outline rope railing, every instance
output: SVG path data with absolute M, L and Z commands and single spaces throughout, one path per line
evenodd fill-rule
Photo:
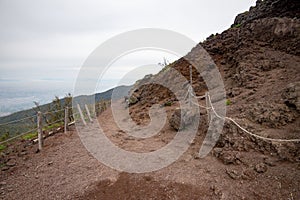
M 37 115 L 32 115 L 34 116 L 31 116 L 20 119 L 9 121 L 10 122 L 1 123 L 0 126 L 3 126 L 19 122 L 29 119 L 31 119 L 35 117 L 37 117 Z M 49 111 L 42 114 L 45 115 L 55 113 L 64 111 L 66 109 L 61 109 L 59 110 L 53 111 Z M 68 110 L 73 108 L 69 107 L 68 106 Z
M 233 119 L 229 117 L 220 116 L 216 111 L 212 104 L 211 99 L 209 93 L 207 95 L 209 103 L 211 107 L 211 109 L 218 118 L 230 121 L 236 125 L 239 128 L 246 133 L 254 137 L 264 140 L 276 142 L 300 142 L 300 139 L 278 139 L 266 137 L 255 134 L 251 132 L 244 128 Z
M 69 112 L 70 109 L 75 109 L 71 107 L 66 107 L 63 109 L 52 111 L 45 112 L 43 113 L 39 111 L 37 114 L 32 116 L 16 120 L 15 120 L 1 124 L 0 125 L 5 125 L 19 122 L 28 119 L 37 117 L 36 118 L 36 120 L 34 120 L 37 124 L 37 128 L 36 128 L 14 136 L 5 140 L 0 142 L 0 144 L 3 144 L 11 141 L 34 131 L 37 132 L 38 138 L 33 141 L 38 141 L 39 145 L 38 150 L 42 150 L 44 136 L 43 135 L 43 127 L 50 126 L 59 122 L 64 122 L 64 132 L 68 132 L 68 126 L 75 124 L 74 115 L 79 115 L 82 119 L 83 117 L 83 113 L 79 105 L 77 105 L 77 111 L 75 111 Z M 45 119 L 46 115 L 55 113 L 59 113 L 57 112 L 63 112 L 61 116 L 63 116 L 61 118 L 49 123 L 44 123 L 48 121 Z M 91 114 L 87 105 L 85 105 L 85 112 L 88 116 L 90 120 L 92 123 Z
M 191 94 L 190 92 L 191 96 L 195 97 L 197 99 L 201 99 L 206 97 L 206 95 L 198 96 L 194 95 L 191 91 Z
M 23 133 L 19 134 L 4 141 L 2 141 L 1 140 L 0 145 L 8 142 L 18 138 L 25 135 L 38 130 L 36 129 L 38 128 L 33 128 L 35 129 L 32 129 Z
M 64 118 L 60 118 L 62 119 L 59 119 L 53 122 L 45 124 L 48 126 L 50 126 L 59 122 L 61 122 L 65 119 Z
M 64 111 L 65 109 L 66 108 L 58 110 L 52 111 L 50 111 L 43 113 L 45 115 L 52 114 Z
M 196 98 L 197 99 L 201 99 L 206 97 L 206 95 L 198 96 L 194 95 L 192 91 L 192 90 L 189 89 L 186 95 L 185 94 L 185 98 L 186 100 L 189 96 L 190 95 Z M 206 109 L 211 109 L 211 107 L 209 107 L 202 105 L 198 103 L 193 103 L 195 102 L 191 101 L 191 99 L 189 99 L 192 104 L 200 107 Z
M 191 102 L 193 104 L 202 108 L 207 109 L 208 110 L 213 108 L 211 107 L 207 107 L 197 103 Z
M 231 121 L 233 123 L 239 128 L 246 133 L 254 137 L 264 140 L 278 142 L 300 142 L 300 139 L 277 139 L 265 137 L 255 134 L 251 132 L 244 128 L 233 119 L 229 117 L 221 116 L 218 114 L 212 104 L 209 92 L 207 92 L 207 95 L 197 96 L 193 94 L 192 86 L 192 66 L 190 66 L 190 84 L 188 85 L 188 89 L 185 99 L 188 97 L 189 98 L 189 102 L 195 105 L 206 109 L 209 116 L 209 110 L 213 110 L 212 111 L 215 115 L 217 117 L 220 119 Z M 207 98 L 209 106 L 208 105 L 204 106 L 197 103 L 195 103 L 192 101 L 191 100 L 190 96 L 192 96 L 197 99 Z
M 2 126 L 19 122 L 29 119 L 31 119 L 36 118 L 35 122 L 37 123 L 37 128 L 32 129 L 23 133 L 18 134 L 5 140 L 0 142 L 0 144 L 8 143 L 9 142 L 25 135 L 32 132 L 37 131 L 39 137 L 37 138 L 44 138 L 39 136 L 43 134 L 43 127 L 48 126 L 50 126 L 59 122 L 64 122 L 65 126 L 65 132 L 67 131 L 67 127 L 74 124 L 74 121 L 70 122 L 69 121 L 74 119 L 67 117 L 69 116 L 69 112 L 67 112 L 71 109 L 74 109 L 71 107 L 66 107 L 66 108 L 58 110 L 45 112 L 46 113 L 39 112 L 35 115 L 28 117 L 16 120 L 15 120 L 0 124 L 0 126 Z M 43 121 L 44 122 L 46 121 L 42 119 L 48 114 L 57 113 L 59 112 L 63 112 L 63 117 L 50 123 L 47 123 L 43 125 Z M 74 114 L 75 113 L 70 113 L 70 116 L 73 116 Z M 39 150 L 41 150 L 41 146 L 43 145 L 39 145 Z M 43 142 L 39 140 L 39 144 Z
M 4 126 L 10 124 L 16 123 L 22 121 L 36 117 L 38 115 L 35 115 L 28 117 L 16 120 L 14 120 L 0 124 L 0 126 Z

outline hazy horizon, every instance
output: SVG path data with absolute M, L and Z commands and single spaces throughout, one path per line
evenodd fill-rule
M 123 32 L 141 28 L 155 28 L 168 29 L 185 35 L 198 43 L 212 34 L 219 33 L 229 28 L 233 22 L 236 15 L 247 10 L 255 4 L 255 0 L 239 1 L 234 0 L 224 1 L 219 0 L 205 1 L 190 0 L 183 3 L 179 1 L 150 1 L 136 0 L 123 2 L 119 1 L 57 1 L 37 1 L 33 0 L 23 1 L 15 1 L 1 0 L 0 5 L 0 22 L 1 26 L 0 39 L 0 116 L 28 108 L 33 107 L 33 101 L 37 101 L 42 104 L 49 102 L 56 96 L 63 96 L 68 93 L 72 93 L 75 81 L 80 68 L 89 55 L 95 48 L 108 39 Z M 116 62 L 112 68 L 108 70 L 95 90 L 95 92 L 105 91 L 116 86 L 120 78 L 134 69 L 146 65 L 153 65 L 152 70 L 133 76 L 131 80 L 127 80 L 127 84 L 131 84 L 145 75 L 158 72 L 161 68 L 158 64 L 165 57 L 171 62 L 179 57 L 163 52 L 144 52 L 126 56 Z

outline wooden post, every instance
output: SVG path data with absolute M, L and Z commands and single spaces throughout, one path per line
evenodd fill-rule
M 79 104 L 77 104 L 77 107 L 82 121 L 85 126 L 87 125 L 87 124 L 85 120 L 81 109 Z
M 85 104 L 85 108 L 88 115 L 88 117 L 91 123 L 92 122 L 93 122 L 92 118 L 91 117 L 90 112 L 88 108 L 87 104 Z
M 192 105 L 192 98 L 191 100 L 192 96 L 192 91 L 193 93 L 192 88 L 192 86 L 189 86 L 188 91 L 188 95 L 189 107 L 193 106 Z
M 207 91 L 205 94 L 206 104 L 207 110 L 208 120 L 208 124 L 209 124 L 211 119 L 210 112 L 210 108 L 212 105 L 210 103 L 208 95 L 209 95 Z
M 190 72 L 190 83 L 192 86 L 192 65 L 189 66 Z
M 191 98 L 193 90 L 192 83 L 193 85 L 192 78 L 192 65 L 189 65 L 190 75 L 190 79 L 189 94 L 189 105 L 191 108 L 192 104 L 191 100 L 192 101 L 191 99 L 192 97 Z
M 38 147 L 39 151 L 41 151 L 43 146 L 43 138 L 42 123 L 42 113 L 39 111 L 37 114 L 37 120 L 38 136 Z
M 69 116 L 68 112 L 69 108 L 67 106 L 65 109 L 64 125 L 64 132 L 66 133 L 68 130 L 68 114 Z

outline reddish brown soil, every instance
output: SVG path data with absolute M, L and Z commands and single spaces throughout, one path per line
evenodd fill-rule
M 202 159 L 196 157 L 202 140 L 201 136 L 197 136 L 188 151 L 170 166 L 155 172 L 140 174 L 121 173 L 107 167 L 100 163 L 90 155 L 81 143 L 77 133 L 73 130 L 66 134 L 60 133 L 46 139 L 44 151 L 35 154 L 36 145 L 23 149 L 24 142 L 20 142 L 18 147 L 14 146 L 16 152 L 8 155 L 10 159 L 14 159 L 16 164 L 5 171 L 1 171 L 1 199 L 130 199 L 289 199 L 300 199 L 300 168 L 299 164 L 281 160 L 253 151 L 246 152 L 226 151 L 227 156 L 237 158 L 233 159 L 233 163 L 227 163 L 226 158 L 222 161 L 210 155 Z M 150 139 L 142 140 L 130 139 L 120 130 L 116 126 L 113 120 L 109 109 L 100 115 L 99 119 L 107 136 L 116 144 L 125 149 L 135 151 L 141 150 L 152 151 L 159 148 L 172 138 L 175 133 L 169 127 L 165 127 L 162 134 L 155 136 Z M 259 173 L 255 170 L 258 164 L 265 166 L 267 171 Z M 27 153 L 16 153 L 22 151 Z

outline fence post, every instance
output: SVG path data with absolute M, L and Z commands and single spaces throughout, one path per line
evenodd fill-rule
M 193 84 L 192 81 L 193 81 L 192 78 L 192 65 L 189 66 L 190 74 L 190 84 L 192 85 Z
M 64 132 L 65 134 L 68 130 L 68 116 L 69 116 L 68 112 L 69 108 L 67 107 L 65 108 L 65 112 L 64 127 Z
M 41 151 L 43 146 L 43 137 L 42 122 L 42 113 L 39 111 L 38 111 L 37 115 L 37 119 L 38 135 L 38 147 L 39 151 Z
M 193 91 L 192 86 L 189 86 L 188 91 L 188 97 L 189 107 L 193 106 L 192 105 L 192 93 Z
M 210 113 L 211 111 L 210 110 L 212 106 L 209 101 L 209 96 L 208 98 L 209 93 L 207 92 L 205 93 L 206 105 L 207 108 L 208 122 L 209 125 L 211 118 Z
M 82 121 L 85 126 L 87 125 L 87 124 L 85 120 L 81 109 L 79 104 L 77 104 L 77 107 Z
M 92 122 L 93 122 L 92 118 L 91 117 L 90 112 L 88 108 L 87 104 L 85 104 L 85 108 L 89 119 L 91 123 Z

